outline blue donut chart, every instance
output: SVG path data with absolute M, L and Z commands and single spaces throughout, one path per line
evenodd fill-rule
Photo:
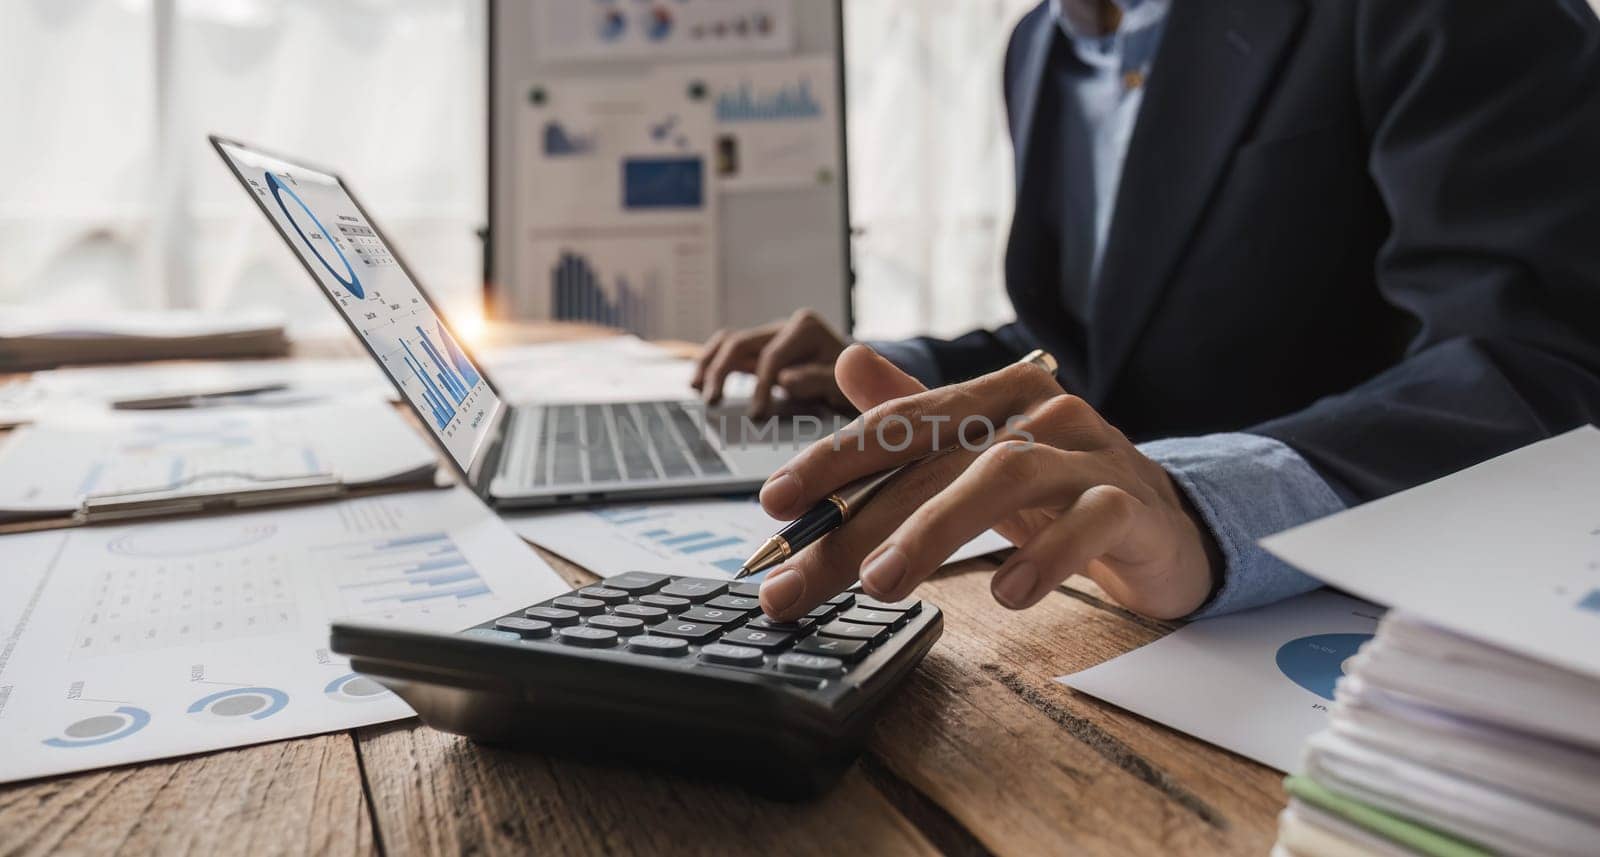
M 95 721 L 114 719 L 112 715 L 101 715 L 84 719 L 67 727 L 69 731 L 68 737 L 53 737 L 42 741 L 45 745 L 58 748 L 73 748 L 95 746 L 119 740 L 138 732 L 147 726 L 152 719 L 148 711 L 133 706 L 123 705 L 114 709 L 114 714 L 124 719 L 120 726 L 80 737 L 71 737 L 70 730 L 75 727 L 87 725 Z
M 221 700 L 236 697 L 253 697 L 265 700 L 265 705 L 242 716 L 257 720 L 264 719 L 282 710 L 288 703 L 288 696 L 281 690 L 265 687 L 246 687 L 225 690 L 203 697 L 192 704 L 186 711 L 191 714 L 205 713 L 209 706 Z
M 331 234 L 295 191 L 286 185 L 272 172 L 263 173 L 270 189 L 285 217 L 309 250 L 337 281 L 357 299 L 365 299 L 364 289 L 352 265 L 334 241 Z M 284 198 L 286 193 L 325 238 L 344 267 L 344 275 L 340 273 L 309 239 L 306 232 L 295 218 Z

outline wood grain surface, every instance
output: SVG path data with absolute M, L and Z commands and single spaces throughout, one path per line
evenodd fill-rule
M 837 787 L 818 801 L 794 804 L 771 802 L 733 787 L 483 746 L 423 727 L 415 720 L 129 767 L 0 786 L 0 854 L 660 854 L 997 855 L 1264 854 L 1270 849 L 1283 800 L 1278 773 L 1070 690 L 1052 680 L 1155 640 L 1176 626 L 1142 618 L 1110 603 L 1092 583 L 1075 579 L 1027 612 L 1007 611 L 988 595 L 993 558 L 965 562 L 939 573 L 918 593 L 946 612 L 944 637 L 886 705 L 864 756 Z M 588 571 L 541 551 L 567 582 L 580 586 L 596 579 Z M 13 740 L 0 721 L 0 753 Z M 556 338 L 545 330 L 519 341 Z

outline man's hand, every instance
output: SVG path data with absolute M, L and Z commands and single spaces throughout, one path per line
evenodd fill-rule
M 795 619 L 860 578 L 865 592 L 884 601 L 905 598 L 962 544 L 993 527 L 1020 548 L 995 572 L 990 589 L 1000 603 L 1015 610 L 1031 606 L 1074 573 L 1089 576 L 1125 607 L 1156 618 L 1173 618 L 1192 612 L 1206 600 L 1221 562 L 1216 545 L 1174 480 L 1080 398 L 1066 394 L 1046 371 L 1031 365 L 1012 366 L 971 381 L 930 391 L 865 346 L 855 345 L 838 357 L 837 378 L 843 393 L 864 413 L 838 437 L 824 438 L 803 451 L 769 479 L 760 494 L 766 512 L 788 521 L 851 480 L 913 461 L 917 462 L 888 483 L 846 525 L 804 550 L 769 575 L 761 588 L 762 609 L 778 620 Z
M 821 402 L 836 410 L 853 410 L 835 382 L 834 363 L 847 344 L 820 316 L 809 310 L 800 310 L 786 321 L 742 331 L 717 331 L 707 342 L 698 361 L 691 383 L 707 403 L 714 405 L 721 401 L 726 376 L 735 371 L 753 372 L 757 378 L 750 409 L 754 416 L 765 416 L 770 412 L 774 385 L 783 388 L 791 400 Z

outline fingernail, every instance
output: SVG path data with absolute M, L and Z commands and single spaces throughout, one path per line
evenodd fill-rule
M 997 574 L 992 583 L 991 590 L 995 598 L 1003 605 L 1012 609 L 1021 609 L 1026 606 L 1026 600 L 1031 593 L 1036 583 L 1036 573 L 1032 563 L 1022 562 Z
M 861 571 L 861 579 L 867 588 L 881 597 L 892 595 L 902 582 L 908 569 L 908 562 L 906 556 L 897 546 L 891 545 L 869 560 Z
M 780 614 L 792 607 L 799 601 L 804 592 L 805 584 L 803 576 L 793 568 L 784 568 L 766 578 L 760 588 L 760 596 L 765 612 L 772 614 Z
M 782 471 L 766 483 L 760 491 L 760 501 L 769 512 L 780 515 L 792 513 L 801 496 L 801 486 L 797 477 L 786 471 Z

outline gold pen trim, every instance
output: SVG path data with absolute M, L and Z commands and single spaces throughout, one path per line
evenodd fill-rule
M 826 499 L 833 504 L 840 512 L 842 519 L 848 520 L 850 516 L 850 508 L 848 502 L 837 494 L 833 494 Z

